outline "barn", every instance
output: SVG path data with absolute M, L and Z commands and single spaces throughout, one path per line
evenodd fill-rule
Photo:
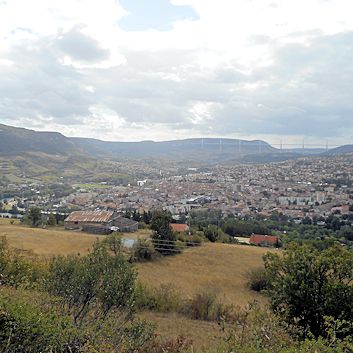
M 99 234 L 107 234 L 115 230 L 123 232 L 133 232 L 138 230 L 138 223 L 130 219 L 118 216 L 114 211 L 107 211 L 95 210 L 93 211 L 75 211 L 70 214 L 64 221 L 65 225 L 65 229 L 73 230 L 77 229 Z

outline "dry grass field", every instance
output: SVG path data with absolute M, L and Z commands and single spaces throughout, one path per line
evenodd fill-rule
M 14 248 L 33 252 L 36 255 L 50 256 L 57 255 L 65 255 L 75 253 L 85 254 L 89 252 L 98 236 L 76 232 L 66 231 L 60 228 L 50 228 L 46 229 L 36 228 L 32 228 L 20 225 L 0 224 L 0 236 L 6 236 L 10 246 Z
M 199 247 L 191 248 L 176 256 L 162 258 L 152 263 L 141 263 L 137 265 L 140 280 L 150 286 L 158 287 L 162 284 L 172 285 L 184 298 L 190 297 L 201 289 L 207 288 L 218 291 L 218 300 L 226 304 L 232 304 L 236 306 L 243 306 L 254 300 L 266 304 L 266 299 L 261 295 L 248 289 L 244 274 L 250 269 L 262 267 L 262 256 L 269 249 L 238 245 L 216 244 L 207 243 Z M 59 254 L 64 255 L 74 253 L 87 254 L 98 236 L 78 232 L 66 231 L 61 228 L 40 229 L 23 226 L 19 224 L 10 224 L 8 220 L 0 220 L 0 236 L 6 236 L 10 245 L 15 248 L 30 251 L 37 255 L 48 257 Z M 174 338 L 180 335 L 187 337 L 192 340 L 197 351 L 206 352 L 212 346 L 218 343 L 222 333 L 216 323 L 196 321 L 172 313 L 164 314 L 152 312 L 142 312 L 138 316 L 155 324 L 157 332 L 164 338 Z M 130 238 L 149 237 L 150 231 L 142 230 L 133 235 L 129 234 L 124 235 Z
M 10 219 L 0 219 L 0 236 L 6 236 L 11 247 L 22 250 L 30 251 L 37 255 L 49 256 L 73 254 L 74 253 L 87 254 L 92 248 L 93 243 L 98 239 L 103 239 L 104 236 L 88 234 L 78 231 L 69 231 L 65 230 L 61 227 L 53 227 L 45 229 L 39 228 L 33 228 L 21 225 L 17 220 L 14 224 L 10 224 Z M 149 236 L 150 230 L 142 230 L 135 233 L 123 235 L 124 236 L 135 239 L 139 237 L 143 238 Z
M 163 339 L 174 339 L 180 336 L 186 337 L 187 339 L 192 341 L 195 352 L 212 352 L 217 347 L 224 336 L 219 325 L 214 322 L 210 322 L 194 320 L 172 313 L 165 314 L 152 312 L 144 312 L 139 314 L 139 318 L 152 322 L 156 328 L 156 333 Z
M 142 281 L 150 285 L 171 284 L 178 290 L 185 295 L 190 296 L 204 288 L 211 288 L 219 291 L 219 298 L 224 302 L 242 306 L 253 300 L 264 301 L 263 297 L 255 292 L 248 290 L 246 283 L 247 281 L 244 275 L 249 269 L 257 268 L 262 266 L 262 255 L 268 251 L 267 249 L 247 246 L 222 244 L 213 244 L 207 243 L 200 247 L 189 249 L 179 255 L 162 259 L 158 261 L 150 263 L 143 263 L 138 265 L 139 276 Z

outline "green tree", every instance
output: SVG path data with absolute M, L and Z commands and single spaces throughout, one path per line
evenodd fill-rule
M 47 287 L 49 293 L 62 297 L 64 301 L 65 307 L 72 316 L 76 325 L 80 327 L 87 317 L 95 317 L 104 320 L 112 308 L 121 310 L 128 316 L 132 313 L 134 305 L 134 289 L 136 277 L 136 273 L 134 269 L 125 259 L 121 252 L 111 255 L 108 251 L 106 244 L 96 243 L 93 252 L 86 257 L 72 256 L 55 258 L 50 265 Z
M 211 224 L 206 228 L 205 228 L 203 232 L 204 232 L 206 238 L 213 243 L 217 241 L 220 235 L 220 232 L 224 233 L 216 226 Z
M 27 215 L 30 222 L 33 227 L 37 227 L 40 223 L 41 219 L 41 210 L 37 207 L 31 207 Z
M 48 222 L 47 220 L 48 225 L 53 226 L 57 225 L 57 220 L 54 214 L 50 214 L 48 218 Z
M 153 212 L 150 226 L 153 231 L 152 237 L 154 246 L 157 251 L 165 255 L 172 254 L 176 252 L 176 247 L 175 242 L 177 238 L 170 225 L 172 218 L 170 213 L 162 210 L 157 210 Z
M 270 252 L 264 256 L 266 275 L 270 283 L 270 288 L 268 292 L 273 310 L 290 324 L 296 324 L 302 328 L 304 335 L 309 332 L 318 337 L 325 334 L 325 321 L 328 316 L 336 320 L 345 320 L 349 329 L 347 333 L 353 335 L 353 252 L 340 246 L 334 246 L 322 251 L 308 246 L 292 246 L 281 256 Z

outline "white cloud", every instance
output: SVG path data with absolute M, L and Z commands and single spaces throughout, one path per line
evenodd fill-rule
M 44 129 L 55 129 L 71 135 L 91 135 L 95 127 L 94 137 L 129 140 L 148 139 L 159 139 L 208 135 L 253 136 L 257 135 L 272 138 L 280 135 L 307 136 L 318 139 L 329 137 L 348 142 L 353 131 L 353 104 L 349 93 L 353 90 L 352 48 L 353 26 L 351 19 L 353 4 L 350 0 L 172 0 L 172 4 L 193 6 L 200 19 L 175 22 L 171 31 L 161 32 L 154 30 L 135 32 L 124 32 L 119 26 L 119 21 L 127 12 L 114 0 L 95 1 L 89 0 L 36 0 L 30 1 L 9 0 L 0 3 L 0 94 L 1 122 L 38 128 L 38 120 Z

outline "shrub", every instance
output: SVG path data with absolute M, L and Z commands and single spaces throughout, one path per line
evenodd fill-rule
M 123 311 L 127 314 L 130 314 L 133 308 L 134 300 L 134 287 L 136 276 L 136 272 L 132 267 L 125 259 L 121 253 L 118 253 L 113 256 L 110 255 L 105 244 L 96 243 L 93 252 L 86 257 L 72 256 L 55 258 L 50 265 L 48 279 L 47 277 L 46 287 L 50 294 L 62 297 L 66 309 L 73 317 L 74 321 L 77 325 L 81 325 L 92 307 L 95 309 L 97 317 L 105 318 L 111 309 L 117 309 Z
M 153 245 L 149 240 L 143 239 L 138 239 L 132 248 L 132 255 L 133 261 L 143 262 L 144 261 L 152 261 L 158 257 L 158 254 L 155 249 Z
M 255 268 L 257 269 L 252 269 L 246 272 L 245 276 L 248 281 L 248 285 L 251 290 L 259 292 L 263 290 L 265 290 L 269 288 L 269 280 L 265 269 L 263 268 Z
M 151 287 L 140 282 L 137 283 L 136 290 L 136 307 L 143 310 L 148 310 L 162 312 L 179 312 L 182 308 L 184 303 L 180 295 L 176 290 L 171 284 L 163 284 L 156 288 Z
M 353 346 L 352 338 L 348 338 L 341 340 L 337 338 L 337 333 L 342 325 L 336 321 L 333 322 L 329 320 L 327 324 L 334 328 L 326 339 L 320 337 L 317 339 L 310 337 L 301 341 L 296 338 L 298 333 L 295 327 L 285 326 L 281 320 L 268 310 L 261 308 L 256 303 L 252 303 L 244 309 L 239 309 L 233 313 L 233 315 L 221 323 L 221 327 L 225 334 L 224 344 L 220 346 L 217 352 L 221 353 L 231 353 L 235 352 L 250 353 L 311 353 L 315 352 L 326 353 L 348 353 L 352 352 Z
M 185 309 L 188 314 L 192 319 L 199 320 L 203 320 L 207 321 L 212 320 L 212 310 L 216 301 L 217 294 L 215 290 L 208 288 L 204 288 L 191 299 Z
M 190 236 L 186 241 L 186 245 L 189 247 L 200 246 L 202 244 L 203 240 L 204 239 L 200 236 L 195 234 L 196 235 L 192 235 L 191 239 Z
M 349 329 L 343 336 L 353 336 L 353 325 L 352 321 L 353 315 L 353 252 L 340 246 L 335 246 L 322 251 L 308 246 L 292 246 L 281 256 L 271 253 L 265 255 L 265 266 L 270 285 L 268 292 L 273 310 L 289 324 L 296 324 L 303 330 L 304 336 L 309 332 L 317 337 L 326 335 L 325 324 L 325 317 L 329 316 L 336 320 L 344 320 Z
M 18 287 L 22 286 L 27 288 L 34 287 L 43 279 L 44 273 L 40 266 L 33 262 L 31 262 L 13 251 L 9 249 L 6 237 L 2 237 L 0 240 L 0 285 L 5 285 L 14 287 Z
M 57 315 L 53 310 L 49 313 L 32 306 L 13 297 L 0 300 L 0 352 L 22 353 L 51 352 L 55 353 L 68 352 L 80 352 L 83 345 L 83 340 L 71 324 L 69 318 Z

